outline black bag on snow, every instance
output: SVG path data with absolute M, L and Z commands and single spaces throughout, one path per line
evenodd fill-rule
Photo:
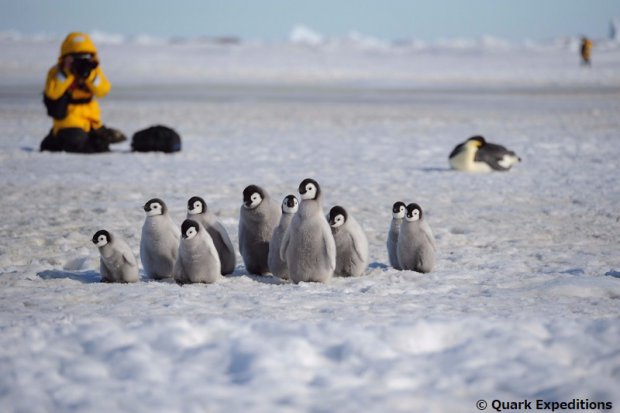
M 136 132 L 133 136 L 131 146 L 133 151 L 143 152 L 158 151 L 168 153 L 176 152 L 181 150 L 181 139 L 178 133 L 172 129 L 165 126 L 158 125 Z

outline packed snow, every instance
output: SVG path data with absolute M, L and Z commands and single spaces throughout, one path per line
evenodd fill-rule
M 96 36 L 103 68 L 114 86 L 110 95 L 100 100 L 104 123 L 130 134 L 156 123 L 171 126 L 183 136 L 183 150 L 175 155 L 131 153 L 129 142 L 115 145 L 112 153 L 92 156 L 36 151 L 50 124 L 40 100 L 46 70 L 56 59 L 61 37 L 0 34 L 0 181 L 0 412 L 209 412 L 213 411 L 354 412 L 473 412 L 478 402 L 530 400 L 611 402 L 620 407 L 620 253 L 620 187 L 618 180 L 620 152 L 620 45 L 602 40 L 594 48 L 592 68 L 580 67 L 575 40 L 515 44 L 491 38 L 466 41 L 382 43 L 354 33 L 341 39 L 329 39 L 306 28 L 297 30 L 290 42 L 165 41 L 149 37 Z M 144 203 L 153 196 L 165 199 L 177 224 L 184 219 L 187 198 L 201 195 L 223 223 L 236 246 L 241 190 L 250 183 L 263 186 L 279 201 L 308 176 L 321 183 L 326 197 L 325 212 L 336 203 L 345 207 L 363 227 L 369 240 L 371 264 L 365 276 L 298 285 L 247 274 L 238 255 L 236 273 L 213 285 L 185 285 L 143 279 L 134 285 L 100 284 L 98 251 L 89 239 L 102 227 L 122 236 L 138 257 Z M 421 204 L 439 245 L 435 271 L 426 275 L 389 268 L 386 246 L 392 203 L 399 200 Z M 507 173 L 471 174 L 450 171 L 447 158 L 454 146 L 476 133 L 513 150 L 524 160 Z

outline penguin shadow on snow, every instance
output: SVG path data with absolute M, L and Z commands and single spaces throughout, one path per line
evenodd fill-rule
M 57 270 L 45 270 L 35 274 L 43 280 L 49 280 L 68 279 L 80 282 L 86 284 L 101 283 L 101 276 L 99 272 L 95 270 L 79 271 Z M 257 282 L 270 285 L 282 285 L 289 284 L 290 282 L 271 275 L 261 275 L 249 274 L 243 266 L 238 266 L 233 273 L 224 278 L 233 279 L 245 277 Z M 174 279 L 152 280 L 145 275 L 141 269 L 139 282 L 151 282 L 175 284 Z M 369 264 L 368 271 L 375 270 L 380 270 L 385 271 L 392 268 L 385 264 L 380 262 L 374 262 Z M 615 272 L 612 274 L 605 274 L 620 278 L 620 272 Z
M 242 275 L 245 276 L 253 280 L 254 281 L 270 285 L 282 285 L 290 283 L 273 275 L 260 275 L 248 274 L 246 273 Z
M 452 168 L 446 167 L 421 167 L 423 168 L 418 168 L 419 171 L 429 173 L 440 173 L 453 172 Z
M 36 275 L 42 279 L 46 280 L 69 279 L 80 282 L 84 284 L 99 283 L 101 282 L 101 276 L 99 272 L 94 270 L 82 271 L 52 270 L 47 270 L 36 273 Z
M 368 270 L 373 270 L 375 269 L 384 271 L 389 269 L 393 267 L 391 267 L 384 263 L 378 262 L 373 262 L 368 265 Z
M 49 280 L 68 279 L 80 282 L 84 284 L 101 283 L 102 278 L 100 272 L 95 270 L 80 271 L 60 270 L 45 270 L 35 274 L 43 280 Z M 152 281 L 168 283 L 175 283 L 173 279 L 158 280 L 158 281 L 149 279 L 140 269 L 140 277 L 138 282 L 147 282 Z
M 99 155 L 106 154 L 111 154 L 109 153 L 116 154 L 118 153 L 123 154 L 130 154 L 137 153 L 135 152 L 129 148 L 130 149 L 111 149 L 107 152 L 102 152 L 97 154 Z M 39 148 L 28 146 L 22 146 L 21 145 L 20 150 L 27 153 L 40 152 Z M 70 153 L 73 155 L 83 155 L 92 156 L 92 154 L 78 153 Z M 67 152 L 60 152 L 63 153 L 69 153 Z
M 224 276 L 224 278 L 231 279 L 237 279 L 242 277 L 246 277 L 256 282 L 271 285 L 281 285 L 288 284 L 289 282 L 278 277 L 273 275 L 263 275 L 251 274 L 247 271 L 245 267 L 241 265 L 236 267 L 233 273 L 228 275 Z
M 620 279 L 620 271 L 616 271 L 612 270 L 607 272 L 603 275 Z
M 254 281 L 270 285 L 283 285 L 292 284 L 291 280 L 285 280 L 273 275 L 263 275 L 249 274 L 243 266 L 241 266 L 236 268 L 233 274 L 226 276 L 228 278 L 247 277 Z M 369 264 L 367 269 L 363 275 L 359 277 L 342 277 L 334 276 L 334 278 L 359 278 L 367 276 L 371 276 L 370 272 L 374 270 L 387 271 L 392 268 L 384 263 L 376 261 Z

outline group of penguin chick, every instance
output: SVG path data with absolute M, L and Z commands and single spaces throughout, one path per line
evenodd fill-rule
M 251 185 L 244 189 L 239 222 L 239 250 L 248 273 L 259 275 L 269 274 L 295 282 L 327 282 L 334 276 L 361 276 L 369 265 L 368 241 L 359 223 L 342 206 L 334 206 L 327 216 L 323 216 L 322 193 L 320 185 L 314 179 L 304 179 L 299 186 L 300 203 L 295 195 L 287 195 L 279 206 L 262 187 Z M 187 219 L 182 223 L 180 233 L 167 212 L 167 206 L 161 199 L 153 198 L 144 205 L 146 218 L 142 228 L 140 255 L 145 274 L 151 279 L 160 280 L 171 278 L 179 284 L 216 282 L 220 276 L 232 274 L 235 267 L 235 250 L 226 230 L 200 197 L 191 197 L 188 202 Z M 422 209 L 416 204 L 397 202 L 394 206 L 387 244 L 391 265 L 398 269 L 428 272 L 432 270 L 436 248 L 431 230 L 422 218 Z M 138 263 L 127 243 L 106 230 L 99 230 L 91 240 L 99 249 L 102 282 L 135 282 L 139 280 Z
M 238 229 L 239 249 L 248 273 L 259 275 L 269 274 L 295 282 L 327 282 L 334 276 L 361 276 L 369 265 L 368 241 L 364 231 L 352 215 L 341 206 L 333 206 L 326 218 L 323 214 L 323 198 L 321 188 L 315 180 L 307 178 L 298 186 L 301 202 L 293 195 L 287 195 L 279 206 L 262 187 L 251 185 L 244 189 Z M 144 206 L 146 217 L 142 230 L 140 256 L 145 273 L 149 278 L 157 280 L 172 278 L 179 284 L 194 283 L 212 283 L 222 276 L 232 274 L 236 264 L 235 250 L 226 229 L 209 210 L 204 199 L 194 196 L 188 200 L 186 220 L 182 223 L 180 232 L 168 214 L 166 204 L 159 198 L 150 199 Z M 391 222 L 387 239 L 387 247 L 390 265 L 398 270 L 411 270 L 423 273 L 432 272 L 437 248 L 430 226 L 424 220 L 422 208 L 418 204 L 398 202 L 393 204 Z M 516 154 L 502 146 L 488 143 L 480 136 L 475 136 L 455 147 L 448 159 L 453 169 L 472 172 L 505 171 L 521 160 Z M 139 280 L 138 262 L 126 242 L 105 230 L 99 230 L 91 240 L 99 249 L 102 282 L 135 282 Z

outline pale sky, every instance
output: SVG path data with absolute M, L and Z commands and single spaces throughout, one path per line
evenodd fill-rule
M 294 25 L 302 24 L 326 35 L 333 36 L 344 35 L 353 30 L 388 40 L 411 38 L 428 41 L 440 38 L 473 37 L 492 35 L 513 40 L 529 39 L 542 40 L 565 35 L 586 35 L 594 38 L 607 37 L 611 18 L 620 18 L 620 0 L 358 0 L 316 0 L 308 1 L 286 0 L 73 0 L 0 0 L 0 31 L 13 30 L 26 34 L 64 34 L 71 31 L 99 31 L 127 35 L 143 34 L 166 37 L 173 36 L 236 36 L 246 39 L 279 40 L 286 39 Z

